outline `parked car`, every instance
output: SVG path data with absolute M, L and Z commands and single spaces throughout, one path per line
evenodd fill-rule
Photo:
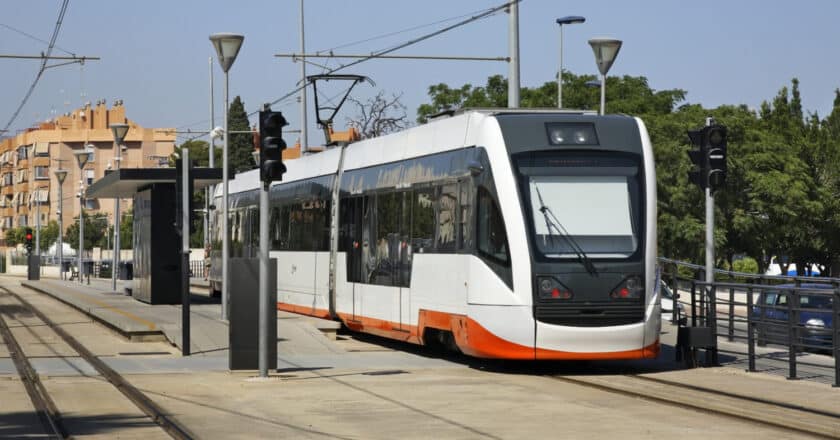
M 679 310 L 679 321 L 682 323 L 686 321 L 686 315 L 684 305 L 678 301 L 671 289 L 664 281 L 660 281 L 661 311 L 663 320 L 672 321 L 674 303 L 676 304 Z
M 804 346 L 803 350 L 810 348 L 821 350 L 831 350 L 833 346 L 833 321 L 832 316 L 833 298 L 831 290 L 833 286 L 828 284 L 806 283 L 798 287 L 809 289 L 826 289 L 826 294 L 810 293 L 801 293 L 800 298 L 799 317 L 795 331 L 795 342 Z M 788 304 L 792 291 L 785 291 L 784 288 L 795 288 L 796 284 L 784 284 L 776 286 L 778 290 L 767 290 L 761 293 L 757 302 L 751 310 L 751 317 L 757 336 L 757 341 L 760 346 L 769 343 L 789 345 L 789 315 Z

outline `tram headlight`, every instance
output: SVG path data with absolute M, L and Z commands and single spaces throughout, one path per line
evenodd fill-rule
M 599 145 L 595 129 L 593 124 L 589 123 L 547 123 L 546 127 L 549 143 L 553 145 Z
M 614 299 L 637 299 L 643 297 L 644 287 L 643 281 L 640 276 L 633 275 L 627 277 L 612 290 L 609 296 Z
M 538 277 L 537 282 L 540 298 L 552 300 L 556 299 L 563 300 L 567 300 L 573 298 L 573 292 L 554 277 Z

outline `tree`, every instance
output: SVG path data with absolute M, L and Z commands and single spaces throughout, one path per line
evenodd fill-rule
M 393 132 L 402 130 L 410 126 L 406 113 L 406 108 L 401 101 L 402 94 L 398 95 L 394 94 L 388 99 L 384 91 L 379 91 L 375 96 L 364 102 L 348 96 L 348 101 L 355 104 L 357 112 L 355 116 L 347 119 L 348 125 L 358 130 L 363 139 L 381 136 Z
M 824 121 L 816 113 L 806 114 L 802 108 L 799 81 L 795 78 L 772 99 L 764 102 L 758 113 L 744 105 L 723 105 L 711 110 L 696 104 L 684 103 L 687 93 L 680 89 L 653 91 L 645 77 L 607 77 L 607 109 L 609 113 L 625 113 L 640 117 L 645 122 L 653 144 L 656 163 L 658 203 L 659 255 L 702 263 L 705 222 L 703 192 L 686 180 L 691 164 L 685 152 L 690 148 L 686 131 L 701 126 L 708 115 L 729 128 L 728 175 L 725 186 L 715 194 L 715 243 L 719 266 L 732 268 L 737 255 L 753 256 L 760 272 L 765 272 L 771 256 L 788 256 L 800 272 L 814 263 L 837 274 L 840 267 L 840 106 L 840 89 L 834 91 L 834 108 Z M 469 84 L 454 88 L 442 83 L 429 86 L 430 102 L 418 107 L 418 121 L 422 123 L 435 113 L 467 107 L 506 107 L 507 81 L 499 75 L 488 78 L 486 85 L 477 88 Z M 564 103 L 570 108 L 597 110 L 599 103 L 599 90 L 586 85 L 595 76 L 564 73 Z M 549 81 L 537 87 L 522 87 L 521 107 L 554 107 L 556 103 L 556 81 Z
M 84 223 L 84 250 L 90 250 L 95 246 L 101 246 L 105 243 L 106 237 L 106 233 L 110 228 L 106 227 L 107 221 L 107 217 L 103 214 L 98 214 L 91 216 L 86 212 L 83 213 Z M 69 244 L 72 248 L 78 250 L 79 246 L 79 227 L 78 216 L 71 225 L 66 228 L 64 238 L 64 242 Z
M 46 251 L 57 241 L 58 235 L 60 232 L 57 220 L 50 220 L 48 224 L 40 229 L 39 238 L 40 247 L 42 252 Z
M 231 175 L 256 168 L 253 158 L 252 153 L 255 149 L 253 141 L 253 135 L 250 133 L 230 133 L 228 158 Z M 240 97 L 237 95 L 230 105 L 228 116 L 228 129 L 230 132 L 243 131 L 250 131 L 251 129 L 247 114 Z

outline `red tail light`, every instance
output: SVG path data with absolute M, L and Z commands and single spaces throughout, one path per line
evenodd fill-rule
M 540 298 L 545 299 L 550 299 L 567 300 L 573 298 L 573 291 L 553 277 L 538 277 L 537 280 L 539 295 Z
M 614 288 L 610 294 L 610 297 L 614 299 L 635 299 L 643 297 L 644 289 L 644 284 L 639 276 L 630 276 L 626 278 Z

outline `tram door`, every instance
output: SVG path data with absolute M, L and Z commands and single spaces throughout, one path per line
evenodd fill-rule
M 358 320 L 357 315 L 361 315 L 361 291 L 357 292 L 357 287 L 365 278 L 364 264 L 363 251 L 363 226 L 364 214 L 367 203 L 367 197 L 353 197 L 341 201 L 341 210 L 340 217 L 346 229 L 342 230 L 343 240 L 342 248 L 346 251 L 347 267 L 347 281 L 351 284 L 352 308 L 352 319 Z
M 411 192 L 385 192 L 373 195 L 351 199 L 347 201 L 345 213 L 350 229 L 347 234 L 353 236 L 351 240 L 347 240 L 348 260 L 347 265 L 348 281 L 352 283 L 354 319 L 357 315 L 373 315 L 377 318 L 391 322 L 394 330 L 408 330 L 410 301 L 408 288 L 411 265 L 411 250 L 409 237 L 411 228 Z M 367 311 L 362 313 L 362 306 Z M 369 300 L 369 304 L 362 303 Z

